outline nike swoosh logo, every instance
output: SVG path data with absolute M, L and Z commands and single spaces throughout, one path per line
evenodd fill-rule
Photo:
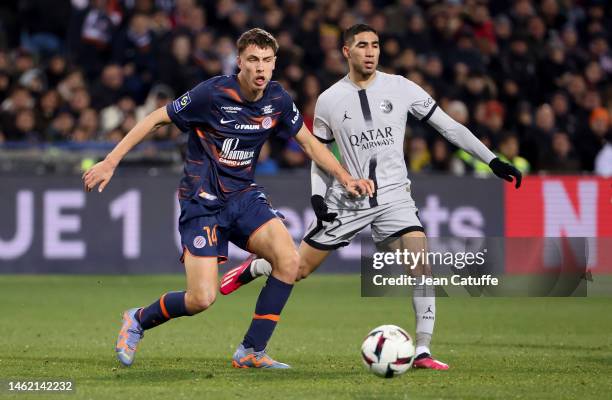
M 221 124 L 225 124 L 230 122 L 234 122 L 236 120 L 224 120 L 223 117 L 220 121 Z

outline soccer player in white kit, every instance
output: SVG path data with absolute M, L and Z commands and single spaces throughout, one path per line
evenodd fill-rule
M 403 155 L 403 145 L 408 113 L 432 126 L 452 143 L 488 164 L 497 176 L 510 182 L 514 179 L 518 189 L 522 178 L 521 173 L 511 165 L 501 161 L 465 127 L 449 117 L 421 87 L 406 78 L 377 71 L 380 52 L 378 35 L 374 29 L 364 24 L 356 24 L 345 31 L 343 53 L 349 64 L 349 74 L 321 94 L 316 103 L 313 134 L 322 142 L 330 144 L 335 141 L 339 149 L 342 163 L 352 176 L 373 180 L 376 190 L 374 196 L 358 198 L 347 196 L 340 184 L 313 163 L 311 172 L 312 186 L 311 202 L 317 218 L 309 228 L 300 246 L 300 269 L 298 280 L 306 277 L 320 265 L 331 251 L 348 244 L 363 229 L 370 225 L 374 242 L 381 247 L 418 252 L 426 248 L 426 237 L 410 192 L 410 183 Z M 413 304 L 416 322 L 416 358 L 413 365 L 417 368 L 446 370 L 449 366 L 431 357 L 430 345 L 435 321 L 435 287 L 417 284 L 413 289 Z M 221 284 L 221 294 L 228 294 L 259 276 L 270 275 L 271 263 L 253 256 L 224 275 Z M 411 274 L 418 277 L 431 276 L 431 266 L 424 264 L 411 269 Z

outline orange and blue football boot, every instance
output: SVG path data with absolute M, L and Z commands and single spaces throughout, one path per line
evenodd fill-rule
M 144 335 L 144 331 L 137 320 L 135 315 L 141 308 L 133 308 L 123 312 L 123 324 L 119 333 L 119 334 L 115 349 L 118 359 L 123 365 L 127 367 L 131 366 L 134 360 L 138 344 Z
M 288 364 L 282 363 L 274 360 L 268 356 L 264 350 L 257 352 L 252 348 L 247 349 L 241 344 L 233 355 L 232 366 L 236 368 L 258 368 L 281 369 L 287 369 L 291 368 Z

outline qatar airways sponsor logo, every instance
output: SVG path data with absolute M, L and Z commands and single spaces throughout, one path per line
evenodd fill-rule
M 376 147 L 390 145 L 394 144 L 394 138 L 392 132 L 392 128 L 388 126 L 381 129 L 370 129 L 362 132 L 358 134 L 353 134 L 349 136 L 350 143 L 354 146 L 359 147 L 363 150 L 365 150 Z
M 252 160 L 254 156 L 255 152 L 251 150 L 237 150 L 239 144 L 240 138 L 229 138 L 225 139 L 222 145 L 219 161 L 224 164 L 232 167 L 239 166 L 243 166 L 251 164 Z

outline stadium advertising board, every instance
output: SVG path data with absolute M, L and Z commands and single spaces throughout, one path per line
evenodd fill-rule
M 29 177 L 1 176 L 3 192 L 0 201 L 0 271 L 4 273 L 150 273 L 183 272 L 179 262 L 180 246 L 176 225 L 178 210 L 175 191 L 178 177 L 170 175 L 152 177 L 144 174 L 118 175 L 103 194 L 83 192 L 78 178 L 69 176 Z M 413 179 L 412 194 L 419 208 L 419 217 L 431 237 L 547 237 L 563 236 L 600 237 L 589 242 L 593 247 L 612 235 L 611 189 L 610 180 L 572 177 L 554 178 L 528 178 L 520 192 L 498 180 L 439 176 L 418 176 Z M 274 177 L 263 177 L 257 180 L 266 190 L 273 205 L 283 213 L 289 231 L 296 241 L 300 240 L 313 217 L 308 200 L 308 174 L 286 174 Z M 328 272 L 358 272 L 361 252 L 360 240 L 333 253 L 321 269 Z M 591 256 L 589 266 L 602 273 L 612 271 L 605 254 L 612 246 L 601 246 Z M 538 263 L 518 263 L 509 258 L 510 273 L 526 273 L 540 271 Z M 233 265 L 247 255 L 242 250 L 231 246 L 229 265 Z M 541 260 L 538 250 L 543 246 L 530 246 L 529 258 Z M 526 254 L 523 250 L 506 252 L 507 258 Z M 361 238 L 368 240 L 370 233 L 362 232 Z

